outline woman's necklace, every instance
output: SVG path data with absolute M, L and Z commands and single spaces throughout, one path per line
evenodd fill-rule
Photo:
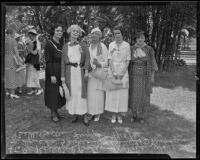
M 60 43 L 58 39 L 54 37 L 53 36 L 53 40 L 59 44 Z

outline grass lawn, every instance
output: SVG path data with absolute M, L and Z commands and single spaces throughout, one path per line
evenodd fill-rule
M 71 115 L 70 116 L 64 108 L 58 111 L 63 117 L 59 123 L 53 123 L 50 119 L 50 112 L 44 105 L 44 95 L 36 96 L 28 96 L 25 94 L 29 91 L 27 88 L 23 88 L 22 98 L 15 100 L 5 97 L 5 112 L 6 144 L 6 153 L 25 153 L 84 153 L 141 153 L 164 154 L 168 154 L 173 158 L 196 158 L 196 85 L 195 76 L 196 70 L 195 66 L 189 66 L 187 67 L 180 67 L 175 73 L 169 73 L 159 72 L 155 74 L 155 82 L 151 99 L 151 107 L 149 108 L 149 112 L 146 124 L 132 123 L 131 120 L 131 115 L 129 111 L 125 116 L 123 124 L 112 124 L 110 120 L 111 118 L 111 113 L 105 111 L 99 122 L 91 121 L 89 127 L 84 126 L 81 119 L 75 124 L 70 123 Z M 40 80 L 43 87 L 44 85 L 44 80 Z

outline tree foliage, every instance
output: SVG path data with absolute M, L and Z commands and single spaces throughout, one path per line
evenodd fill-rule
M 64 5 L 54 6 L 6 6 L 6 27 L 14 23 L 17 27 L 18 31 L 22 31 L 26 26 L 31 25 L 35 26 L 39 33 L 44 33 L 48 36 L 51 26 L 57 23 L 61 24 L 63 26 L 65 34 L 65 40 L 67 40 L 66 29 L 72 24 L 79 24 L 85 31 L 87 36 L 93 27 L 99 27 L 103 32 L 103 41 L 108 45 L 113 39 L 111 32 L 114 26 L 119 26 L 123 27 L 124 33 L 124 39 L 132 45 L 134 44 L 134 35 L 137 30 L 142 30 L 149 34 L 148 42 L 155 50 L 155 55 L 160 69 L 168 70 L 169 71 L 173 69 L 176 60 L 178 56 L 178 50 L 181 40 L 185 36 L 181 29 L 187 29 L 189 33 L 188 37 L 194 37 L 196 34 L 196 10 L 197 2 L 172 2 L 168 3 L 163 3 L 163 5 L 152 5 L 112 6 L 68 6 Z

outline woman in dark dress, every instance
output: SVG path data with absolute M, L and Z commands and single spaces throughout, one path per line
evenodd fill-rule
M 62 29 L 63 28 L 59 25 L 57 25 L 52 28 L 52 32 L 51 33 L 52 37 L 51 39 L 47 41 L 44 51 L 45 57 L 46 66 L 45 73 L 45 104 L 51 111 L 51 117 L 54 122 L 58 122 L 60 120 L 60 116 L 58 113 L 58 109 L 62 107 L 65 104 L 62 104 L 62 100 L 59 91 L 59 87 L 61 84 L 61 65 L 62 49 L 63 45 L 60 41 L 63 34 Z
M 157 64 L 155 59 L 154 52 L 153 48 L 145 43 L 145 36 L 148 36 L 142 31 L 138 32 L 137 32 L 135 36 L 135 40 L 136 42 L 134 46 L 132 46 L 131 53 L 131 59 L 129 67 L 129 106 L 132 110 L 133 114 L 133 120 L 140 121 L 138 122 L 144 123 L 145 121 L 145 114 L 150 105 L 150 95 L 152 92 L 152 85 L 154 77 L 154 72 L 158 70 Z

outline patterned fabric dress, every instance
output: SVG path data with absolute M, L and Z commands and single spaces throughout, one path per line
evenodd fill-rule
M 130 94 L 130 103 L 134 116 L 142 116 L 142 114 L 144 114 L 150 103 L 150 95 L 147 91 L 146 93 L 146 87 L 147 65 L 147 57 L 142 57 L 144 58 L 138 58 L 131 61 L 130 65 L 131 69 L 131 73 L 129 74 L 130 82 L 130 86 L 129 86 L 131 91 Z
M 157 70 L 157 65 L 155 59 L 153 50 L 150 46 L 146 45 L 144 47 L 140 49 L 143 55 L 138 57 L 133 55 L 137 52 L 138 47 L 133 46 L 132 49 L 131 62 L 130 60 L 129 69 L 129 106 L 132 110 L 134 118 L 135 116 L 139 117 L 144 118 L 150 105 L 150 93 L 152 92 L 151 81 L 152 72 Z

